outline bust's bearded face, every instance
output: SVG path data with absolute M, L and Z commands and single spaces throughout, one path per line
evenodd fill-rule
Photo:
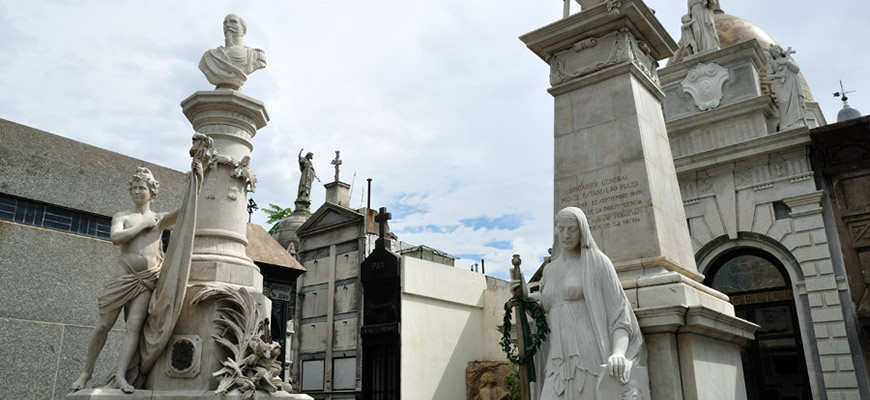
M 241 23 L 238 17 L 234 15 L 230 15 L 225 18 L 224 23 L 224 34 L 231 33 L 236 35 L 241 34 L 242 30 Z

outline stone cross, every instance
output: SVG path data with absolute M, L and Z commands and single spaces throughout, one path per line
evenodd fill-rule
M 339 182 L 339 172 L 340 166 L 342 162 L 339 157 L 340 151 L 335 151 L 336 156 L 334 160 L 332 160 L 330 164 L 334 165 L 335 171 L 335 182 Z
M 383 240 L 386 238 L 386 225 L 387 221 L 391 219 L 391 213 L 388 213 L 386 207 L 381 207 L 378 214 L 375 218 L 375 220 L 379 225 L 379 238 Z

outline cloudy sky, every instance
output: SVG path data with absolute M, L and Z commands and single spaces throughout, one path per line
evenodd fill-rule
M 373 178 L 372 206 L 386 206 L 393 212 L 392 229 L 404 241 L 431 246 L 461 257 L 456 266 L 464 268 L 484 257 L 488 273 L 505 278 L 512 253 L 522 253 L 527 274 L 534 270 L 551 243 L 553 143 L 552 134 L 552 98 L 547 92 L 549 67 L 524 47 L 517 37 L 562 17 L 560 0 L 398 0 L 168 1 L 67 0 L 61 1 L 0 0 L 0 83 L 0 117 L 120 153 L 181 170 L 189 166 L 186 153 L 192 131 L 178 104 L 195 91 L 212 89 L 196 66 L 203 51 L 223 44 L 221 21 L 229 11 L 242 15 L 248 23 L 247 45 L 266 50 L 269 67 L 252 75 L 242 91 L 265 102 L 272 120 L 254 139 L 253 166 L 260 180 L 254 198 L 261 206 L 272 203 L 291 208 L 299 177 L 296 155 L 300 148 L 314 152 L 317 171 L 325 183 L 332 179 L 331 157 L 341 149 L 343 181 L 353 184 L 351 207 L 364 206 L 365 178 Z M 868 44 L 870 7 L 865 0 L 812 1 L 808 0 L 721 0 L 723 10 L 759 25 L 786 47 L 790 46 L 829 122 L 834 120 L 841 103 L 832 96 L 841 78 L 852 91 L 850 104 L 861 110 L 870 111 Z M 685 1 L 648 0 L 674 38 L 679 38 L 679 19 L 686 11 Z M 324 200 L 324 188 L 316 184 L 312 196 L 316 206 Z M 258 211 L 253 220 L 265 225 L 266 215 Z

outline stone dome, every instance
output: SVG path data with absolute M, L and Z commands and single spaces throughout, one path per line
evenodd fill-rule
M 756 39 L 762 50 L 765 57 L 763 70 L 758 72 L 764 76 L 767 74 L 766 66 L 769 53 L 770 45 L 779 43 L 763 30 L 750 22 L 742 18 L 727 14 L 720 10 L 716 10 L 714 17 L 719 38 L 721 48 L 729 47 L 749 40 Z M 800 73 L 799 77 L 804 95 L 806 101 L 814 101 L 806 81 L 802 73 Z M 683 51 L 678 51 L 674 56 L 669 59 L 668 66 L 683 61 Z
M 860 111 L 856 109 L 851 107 L 845 100 L 843 103 L 843 108 L 838 112 L 837 117 L 837 122 L 845 121 L 851 119 L 860 118 L 862 115 Z
M 296 233 L 299 227 L 307 221 L 311 214 L 306 210 L 297 210 L 290 215 L 282 219 L 276 224 L 274 232 L 272 236 L 283 248 L 287 249 L 292 241 L 295 245 L 298 252 L 299 249 L 299 238 Z

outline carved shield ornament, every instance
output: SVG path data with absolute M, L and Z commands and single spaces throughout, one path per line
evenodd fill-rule
M 715 63 L 705 64 L 702 63 L 689 70 L 686 77 L 681 83 L 684 92 L 691 95 L 697 107 L 702 111 L 704 111 L 718 107 L 722 98 L 722 89 L 725 83 L 729 78 L 729 74 L 727 69 Z

